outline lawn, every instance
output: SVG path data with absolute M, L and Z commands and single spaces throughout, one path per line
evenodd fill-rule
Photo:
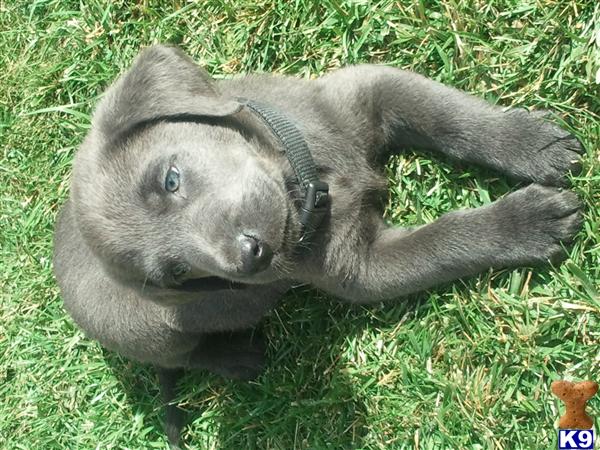
M 126 68 L 140 48 L 160 41 L 179 44 L 217 78 L 250 71 L 271 71 L 311 78 L 346 64 L 372 61 L 412 70 L 502 105 L 554 110 L 558 120 L 579 137 L 587 151 L 581 175 L 573 178 L 574 189 L 585 203 L 585 223 L 566 263 L 556 268 L 524 268 L 486 273 L 407 298 L 371 307 L 350 307 L 309 288 L 298 288 L 263 322 L 269 341 L 269 366 L 257 382 L 237 384 L 203 372 L 187 376 L 182 386 L 180 401 L 191 417 L 183 437 L 188 449 L 556 449 L 556 422 L 563 407 L 548 389 L 552 379 L 600 379 L 600 155 L 600 4 L 593 0 L 497 0 L 263 1 L 126 1 L 6 0 L 0 3 L 0 449 L 136 449 L 165 448 L 157 380 L 152 370 L 111 353 L 86 338 L 65 313 L 51 268 L 52 232 L 57 211 L 68 194 L 72 157 L 90 125 L 90 113 L 107 84 Z M 496 173 L 471 166 L 454 164 L 431 154 L 407 152 L 390 160 L 387 170 L 391 192 L 385 215 L 395 225 L 428 223 L 453 208 L 483 205 L 518 187 Z M 588 408 L 600 417 L 599 395 Z

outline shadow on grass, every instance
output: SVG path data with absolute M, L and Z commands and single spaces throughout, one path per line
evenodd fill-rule
M 293 291 L 262 325 L 269 343 L 267 368 L 257 381 L 247 383 L 230 381 L 201 371 L 188 372 L 179 386 L 181 404 L 187 412 L 187 426 L 182 435 L 182 447 L 191 449 L 212 447 L 221 449 L 258 448 L 361 448 L 368 431 L 368 397 L 361 393 L 369 379 L 348 372 L 348 355 L 355 338 L 367 328 L 378 326 L 394 326 L 410 310 L 420 303 L 416 298 L 396 306 L 353 307 L 325 297 L 316 292 Z M 164 434 L 163 410 L 156 374 L 151 367 L 132 362 L 105 350 L 105 360 L 115 375 L 134 415 L 144 416 L 144 428 L 149 427 L 148 439 L 159 440 Z
M 104 360 L 115 376 L 118 387 L 124 394 L 132 415 L 144 417 L 144 425 L 151 428 L 146 438 L 153 441 L 160 440 L 164 435 L 164 412 L 156 372 L 151 366 L 131 361 L 109 350 L 103 349 Z
M 252 448 L 361 448 L 369 431 L 368 408 L 369 398 L 364 393 L 373 378 L 353 370 L 352 355 L 355 349 L 355 341 L 366 329 L 379 326 L 393 326 L 419 302 L 408 302 L 401 306 L 353 307 L 328 298 L 315 291 L 304 292 L 297 290 L 287 295 L 282 305 L 271 314 L 263 326 L 269 342 L 268 366 L 265 373 L 254 383 L 226 383 L 219 397 L 217 416 L 218 448 L 227 449 Z M 194 442 L 195 432 L 203 418 L 201 413 L 192 423 L 189 442 Z

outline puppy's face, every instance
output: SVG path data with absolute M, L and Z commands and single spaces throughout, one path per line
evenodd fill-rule
M 127 96 L 121 80 L 108 94 L 95 116 L 95 126 L 77 155 L 74 169 L 73 194 L 80 229 L 87 242 L 113 277 L 141 290 L 161 289 L 185 291 L 232 287 L 230 281 L 247 284 L 267 283 L 284 277 L 292 247 L 300 235 L 297 213 L 288 194 L 288 189 L 276 155 L 248 140 L 236 129 L 217 121 L 195 120 L 179 116 L 175 120 L 168 114 L 151 113 L 149 122 L 137 118 L 124 130 L 117 126 L 125 122 L 119 113 L 119 93 Z M 125 108 L 136 102 L 127 97 Z

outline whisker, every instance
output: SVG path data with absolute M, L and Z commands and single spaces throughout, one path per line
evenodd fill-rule
M 142 293 L 143 293 L 146 287 L 148 279 L 148 278 L 147 274 L 144 278 L 142 285 L 142 290 L 141 288 Z

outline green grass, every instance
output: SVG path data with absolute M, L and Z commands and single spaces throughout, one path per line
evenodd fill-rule
M 110 353 L 85 338 L 64 311 L 51 270 L 52 229 L 57 210 L 67 195 L 73 154 L 89 126 L 91 110 L 105 86 L 126 67 L 142 46 L 157 42 L 177 43 L 217 77 L 248 71 L 270 71 L 312 77 L 348 63 L 381 62 L 416 71 L 500 104 L 553 109 L 581 140 L 587 151 L 583 173 L 574 179 L 574 188 L 584 201 L 586 222 L 567 263 L 555 269 L 521 269 L 488 273 L 402 300 L 369 308 L 345 306 L 316 291 L 300 289 L 288 295 L 282 305 L 265 319 L 270 361 L 266 374 L 251 384 L 228 382 L 209 374 L 191 374 L 184 382 L 180 402 L 192 415 L 184 437 L 189 449 L 389 449 L 493 449 L 548 449 L 556 446 L 555 424 L 562 406 L 548 391 L 552 379 L 600 379 L 600 213 L 597 206 L 600 199 L 600 5 L 593 0 L 392 1 L 294 0 L 243 2 L 211 0 L 196 4 L 180 1 L 7 1 L 0 3 L 0 449 L 166 448 L 155 376 L 151 370 Z M 386 216 L 396 224 L 425 223 L 456 207 L 479 206 L 515 188 L 497 174 L 469 166 L 459 167 L 432 155 L 408 153 L 394 158 L 388 168 L 391 193 Z M 600 417 L 600 397 L 594 398 L 590 409 Z

